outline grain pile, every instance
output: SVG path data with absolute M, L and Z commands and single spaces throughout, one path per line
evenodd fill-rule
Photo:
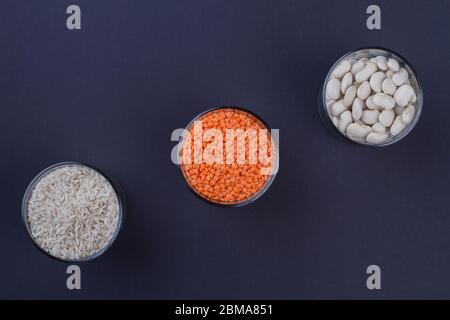
M 109 244 L 118 226 L 120 210 L 118 197 L 112 186 L 103 176 L 93 169 L 80 165 L 66 165 L 51 171 L 42 177 L 35 186 L 28 203 L 27 219 L 31 235 L 38 246 L 51 255 L 62 260 L 81 260 L 93 256 Z

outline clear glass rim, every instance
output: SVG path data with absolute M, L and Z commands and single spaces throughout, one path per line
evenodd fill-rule
M 279 147 L 276 145 L 277 152 L 275 165 L 276 167 L 275 174 L 269 176 L 263 187 L 250 197 L 240 202 L 226 203 L 215 202 L 211 200 L 204 197 L 193 188 L 190 184 L 185 174 L 181 164 L 179 164 L 179 168 L 186 185 L 193 194 L 198 198 L 214 206 L 225 208 L 241 207 L 252 203 L 261 197 L 270 188 L 276 177 L 278 172 L 279 166 Z M 246 109 L 242 107 L 232 106 L 220 106 L 210 108 L 202 112 L 193 118 L 188 124 L 185 128 L 187 129 L 191 128 L 195 121 L 207 114 L 219 110 L 236 110 L 244 112 L 249 114 L 254 117 L 259 121 L 270 131 L 270 126 L 259 116 L 253 112 Z M 273 139 L 272 138 L 272 143 L 276 144 Z
M 123 194 L 113 181 L 108 176 L 98 169 L 92 166 L 82 162 L 70 161 L 66 162 L 62 162 L 51 165 L 37 174 L 29 184 L 22 199 L 22 204 L 21 213 L 23 222 L 27 230 L 27 232 L 33 243 L 38 249 L 46 255 L 60 262 L 73 263 L 80 263 L 92 261 L 100 256 L 110 248 L 117 238 L 123 226 L 125 218 L 125 199 Z M 93 170 L 106 179 L 113 189 L 117 197 L 119 209 L 119 219 L 113 235 L 106 245 L 102 249 L 91 255 L 80 259 L 65 259 L 52 255 L 39 246 L 32 234 L 28 219 L 28 208 L 29 200 L 38 182 L 50 173 L 58 169 L 70 166 L 81 166 Z
M 417 73 L 413 65 L 402 55 L 390 49 L 382 47 L 370 46 L 372 47 L 363 47 L 347 53 L 342 56 L 335 62 L 326 75 L 319 98 L 319 110 L 322 121 L 329 128 L 333 134 L 339 136 L 349 142 L 351 142 L 357 145 L 372 148 L 379 148 L 389 146 L 401 141 L 409 135 L 416 126 L 422 116 L 424 100 L 424 95 L 422 86 Z M 417 101 L 415 105 L 416 111 L 414 119 L 401 133 L 385 142 L 380 144 L 373 144 L 355 141 L 340 132 L 334 125 L 328 113 L 326 98 L 326 86 L 331 77 L 333 71 L 337 65 L 351 56 L 361 53 L 362 54 L 369 50 L 376 50 L 385 52 L 389 56 L 396 58 L 405 69 L 413 76 L 416 83 L 418 92 L 417 97 Z

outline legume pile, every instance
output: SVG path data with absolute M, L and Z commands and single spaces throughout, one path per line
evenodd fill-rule
M 413 125 L 413 121 L 419 114 L 417 105 L 418 95 L 413 84 L 417 82 L 414 75 L 408 72 L 405 65 L 394 58 L 381 55 L 369 58 L 357 59 L 350 57 L 335 67 L 326 86 L 327 110 L 332 122 L 341 133 L 356 142 L 373 145 L 381 145 L 391 141 L 409 126 Z
M 205 113 L 195 121 L 200 121 L 203 132 L 213 129 L 222 134 L 223 140 L 218 142 L 216 138 L 210 139 L 203 137 L 200 149 L 203 154 L 213 143 L 222 142 L 218 150 L 223 152 L 223 159 L 234 159 L 233 163 L 226 162 L 220 163 L 208 163 L 205 158 L 201 163 L 193 161 L 189 164 L 184 163 L 180 165 L 182 172 L 190 187 L 199 195 L 205 199 L 218 204 L 231 205 L 240 204 L 253 198 L 263 190 L 271 179 L 273 172 L 269 175 L 261 173 L 273 168 L 275 158 L 271 156 L 274 149 L 270 131 L 259 119 L 249 113 L 239 109 L 227 108 L 221 108 Z M 246 131 L 252 129 L 265 135 L 265 142 L 259 135 L 257 148 L 258 162 L 251 162 L 250 139 L 245 139 L 245 147 L 236 143 L 233 148 L 227 148 L 227 144 L 231 142 L 231 137 L 226 135 L 232 129 Z M 192 158 L 199 157 L 195 153 L 194 124 L 187 129 L 190 134 L 190 147 Z M 183 150 L 188 139 L 185 139 L 181 145 L 180 156 L 183 157 Z M 266 161 L 260 161 L 260 155 L 264 152 L 266 156 Z M 236 160 L 246 158 L 244 163 Z

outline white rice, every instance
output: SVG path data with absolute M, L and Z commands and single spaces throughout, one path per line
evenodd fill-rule
M 116 193 L 111 185 L 103 176 L 93 169 L 79 165 L 67 165 L 50 172 L 46 175 L 36 184 L 28 204 L 28 220 L 31 234 L 37 244 L 45 251 L 55 257 L 65 260 L 80 260 L 91 256 L 102 250 L 112 238 L 118 226 L 119 218 L 119 201 Z

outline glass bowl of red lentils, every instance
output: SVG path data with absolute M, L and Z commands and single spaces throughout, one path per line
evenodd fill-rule
M 179 165 L 183 176 L 191 191 L 203 200 L 214 205 L 228 207 L 242 206 L 253 202 L 265 193 L 270 187 L 275 178 L 279 165 L 278 138 L 277 131 L 270 130 L 269 126 L 259 117 L 253 113 L 240 107 L 218 107 L 206 111 L 195 117 L 187 126 L 179 146 Z

